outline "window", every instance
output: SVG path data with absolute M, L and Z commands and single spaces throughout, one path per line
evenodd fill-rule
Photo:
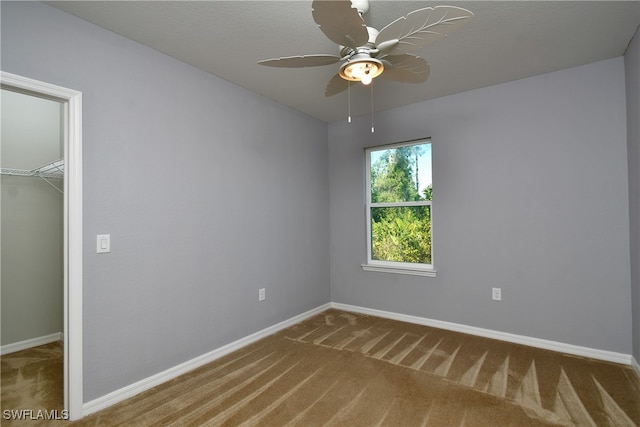
M 422 140 L 366 149 L 366 188 L 367 196 L 366 209 L 368 254 L 366 263 L 362 267 L 367 270 L 434 276 L 432 242 L 432 199 L 431 146 L 430 139 Z

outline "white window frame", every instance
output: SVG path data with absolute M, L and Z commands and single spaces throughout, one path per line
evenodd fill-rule
M 434 277 L 436 276 L 436 271 L 434 267 L 433 216 L 433 200 L 401 202 L 385 203 L 371 203 L 371 153 L 375 151 L 379 151 L 416 145 L 431 144 L 431 138 L 421 139 L 386 145 L 365 148 L 365 179 L 366 231 L 367 259 L 366 263 L 361 265 L 362 269 L 366 271 L 372 271 Z M 430 206 L 431 214 L 431 264 L 376 260 L 372 259 L 372 245 L 371 212 L 372 208 L 381 207 L 412 207 L 415 206 Z M 431 161 L 433 164 L 433 157 Z

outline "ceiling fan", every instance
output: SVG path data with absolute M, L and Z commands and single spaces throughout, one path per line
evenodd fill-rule
M 395 20 L 379 31 L 365 24 L 363 17 L 369 10 L 369 0 L 313 0 L 312 5 L 313 19 L 328 38 L 339 46 L 339 55 L 317 54 L 286 57 L 263 60 L 258 64 L 274 67 L 292 68 L 322 66 L 340 63 L 339 71 L 329 82 L 325 90 L 325 96 L 332 96 L 347 89 L 351 81 L 360 81 L 366 85 L 378 76 L 389 80 L 410 83 L 421 83 L 427 80 L 430 70 L 426 60 L 411 53 L 457 29 L 473 17 L 473 13 L 465 9 L 453 6 L 441 6 L 421 8 Z

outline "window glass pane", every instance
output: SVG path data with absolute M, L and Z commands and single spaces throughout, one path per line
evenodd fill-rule
M 414 207 L 371 207 L 371 260 L 432 264 L 431 249 L 431 206 L 416 206 Z
M 372 151 L 370 153 L 370 173 L 371 203 L 402 202 L 424 200 L 431 200 L 431 143 L 422 144 Z

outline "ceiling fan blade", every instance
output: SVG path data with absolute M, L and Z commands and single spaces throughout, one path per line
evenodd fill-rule
M 365 24 L 357 9 L 353 7 L 350 0 L 314 0 L 312 4 L 312 13 L 314 21 L 318 24 L 322 32 L 333 42 L 339 45 L 355 48 L 366 45 L 369 39 L 369 35 Z
M 345 81 L 339 74 L 335 74 L 329 82 L 325 90 L 325 96 L 328 97 L 335 95 L 342 92 L 348 88 L 349 83 L 346 79 Z
M 473 17 L 473 13 L 465 9 L 453 6 L 436 6 L 419 9 L 399 18 L 380 30 L 376 38 L 376 45 L 388 46 L 396 40 L 399 42 L 387 52 L 397 54 L 408 53 L 416 50 L 458 29 Z
M 408 54 L 394 55 L 386 56 L 382 61 L 385 67 L 383 72 L 379 77 L 384 79 L 407 83 L 422 83 L 428 79 L 430 72 L 430 67 L 424 58 Z
M 309 67 L 329 65 L 340 61 L 340 57 L 333 55 L 316 54 L 318 55 L 306 55 L 286 57 L 263 60 L 258 62 L 258 64 L 266 66 L 275 67 L 292 68 Z

